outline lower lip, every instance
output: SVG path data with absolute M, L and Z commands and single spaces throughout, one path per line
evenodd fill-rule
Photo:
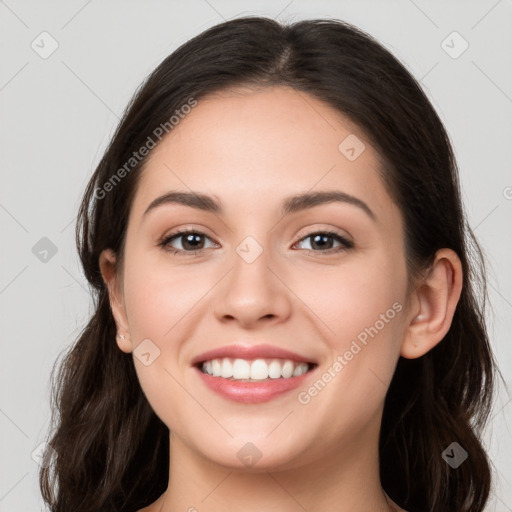
M 214 377 L 208 374 L 203 373 L 199 368 L 195 367 L 204 383 L 213 391 L 228 399 L 243 403 L 260 403 L 265 402 L 292 390 L 300 386 L 315 371 L 316 367 L 302 375 L 289 378 L 270 379 L 258 382 L 245 382 L 219 377 Z

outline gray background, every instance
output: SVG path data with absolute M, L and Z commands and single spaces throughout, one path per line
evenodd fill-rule
M 510 269 L 512 204 L 512 0 L 450 1 L 299 1 L 260 2 L 209 0 L 167 1 L 117 1 L 79 0 L 55 2 L 0 0 L 0 118 L 1 164 L 0 213 L 1 231 L 0 298 L 1 351 L 0 366 L 0 512 L 43 510 L 37 483 L 38 473 L 37 456 L 31 455 L 43 440 L 49 423 L 49 375 L 55 359 L 73 342 L 91 314 L 91 300 L 75 253 L 74 224 L 80 197 L 116 125 L 118 118 L 138 84 L 160 61 L 182 43 L 215 23 L 248 14 L 263 14 L 286 22 L 315 17 L 334 17 L 352 22 L 376 37 L 402 61 L 420 81 L 445 124 L 453 142 L 461 173 L 463 195 L 470 221 L 488 257 L 491 310 L 488 315 L 493 346 L 507 385 L 501 385 L 485 440 L 496 469 L 495 488 L 487 511 L 512 512 L 512 407 L 510 390 L 512 382 L 512 273 Z M 40 252 L 49 245 L 46 236 L 58 252 Z M 45 58 L 52 44 L 59 44 L 55 52 Z M 466 40 L 470 47 L 459 55 Z M 464 40 L 449 34 L 456 30 Z

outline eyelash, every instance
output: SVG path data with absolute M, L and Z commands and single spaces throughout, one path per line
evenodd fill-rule
M 335 239 L 343 244 L 341 247 L 316 251 L 312 249 L 304 249 L 311 253 L 317 253 L 329 255 L 348 250 L 354 247 L 353 243 L 335 231 L 324 230 L 326 231 L 318 231 L 306 234 L 300 233 L 300 238 L 294 245 L 306 239 L 320 234 L 335 238 Z M 198 234 L 210 238 L 206 234 L 196 230 L 180 230 L 166 237 L 158 244 L 163 250 L 170 252 L 175 255 L 182 256 L 189 256 L 196 255 L 205 249 L 200 249 L 196 251 L 186 251 L 179 249 L 168 248 L 168 244 L 175 239 L 177 239 L 186 234 Z

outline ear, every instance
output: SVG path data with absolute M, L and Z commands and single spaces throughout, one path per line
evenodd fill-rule
M 454 313 L 461 294 L 463 279 L 462 265 L 457 254 L 451 249 L 444 248 L 437 251 L 435 260 L 428 276 L 422 281 L 420 285 L 413 293 L 409 317 L 405 332 L 400 354 L 403 358 L 414 359 L 424 355 L 442 340 L 450 328 Z
M 124 352 L 128 353 L 132 351 L 132 346 L 129 334 L 128 324 L 122 291 L 122 285 L 119 273 L 116 268 L 116 253 L 111 249 L 106 249 L 100 254 L 99 265 L 103 279 L 106 285 L 108 292 L 110 305 L 117 329 L 116 341 L 120 349 Z

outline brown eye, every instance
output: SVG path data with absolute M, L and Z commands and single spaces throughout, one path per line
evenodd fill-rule
M 338 252 L 349 249 L 353 247 L 353 243 L 346 239 L 346 238 L 335 232 L 325 231 L 315 232 L 303 237 L 298 243 L 304 240 L 311 239 L 310 246 L 312 247 L 308 250 L 315 252 L 324 252 L 329 251 L 329 253 Z M 333 248 L 333 244 L 332 240 L 339 242 L 341 246 Z
M 196 231 L 186 230 L 177 232 L 168 236 L 161 241 L 159 245 L 166 250 L 173 252 L 175 254 L 181 254 L 188 253 L 195 254 L 195 252 L 203 250 L 205 248 L 204 239 L 209 239 L 206 234 Z M 178 240 L 182 248 L 174 248 L 170 244 Z
M 207 235 L 199 231 L 183 230 L 174 233 L 164 238 L 159 244 L 163 249 L 178 255 L 194 255 L 202 251 L 206 248 L 204 243 L 206 239 L 211 240 Z M 296 245 L 305 240 L 311 239 L 311 249 L 304 249 L 311 252 L 332 254 L 352 248 L 354 244 L 338 233 L 329 231 L 319 231 L 304 236 Z M 177 240 L 181 246 L 177 248 L 173 245 Z M 337 247 L 332 247 L 337 241 L 341 245 Z

